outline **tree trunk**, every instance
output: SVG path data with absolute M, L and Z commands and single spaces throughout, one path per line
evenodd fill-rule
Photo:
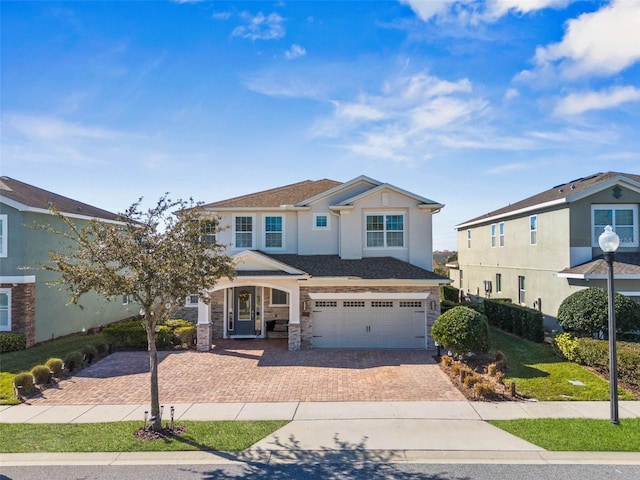
M 150 368 L 150 389 L 152 428 L 155 432 L 161 430 L 161 422 L 159 396 L 158 373 L 158 359 L 157 355 L 155 326 L 146 322 L 146 326 L 148 341 L 148 345 Z

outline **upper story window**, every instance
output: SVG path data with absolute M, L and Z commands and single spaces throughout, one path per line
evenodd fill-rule
M 8 231 L 8 217 L 5 213 L 0 216 L 0 257 L 7 257 Z
M 235 242 L 234 246 L 237 248 L 253 248 L 254 226 L 254 220 L 252 216 L 236 216 L 234 224 L 234 234 Z
M 186 301 L 186 306 L 197 306 L 199 301 L 199 294 L 196 293 L 188 295 Z
M 537 245 L 537 215 L 532 215 L 534 216 L 530 216 L 530 245 Z
M 616 205 L 592 205 L 592 233 L 593 231 L 592 245 L 598 247 L 598 237 L 604 230 L 605 226 L 611 225 L 613 229 L 620 238 L 620 246 L 625 247 L 636 247 L 639 245 L 638 236 L 638 205 L 626 204 L 620 204 Z
M 283 216 L 265 216 L 265 231 L 264 248 L 283 248 L 284 244 L 283 233 Z
M 504 222 L 500 222 L 498 225 L 499 237 L 499 246 L 504 248 L 505 244 L 505 226 Z
M 288 293 L 277 289 L 271 289 L 271 295 L 270 304 L 273 306 L 277 305 L 280 306 L 285 306 L 289 304 L 288 299 Z
M 471 229 L 468 229 L 467 232 L 467 248 L 471 248 Z
M 491 224 L 490 228 L 491 230 L 491 246 L 492 248 L 496 247 L 496 224 Z
M 366 247 L 391 248 L 404 247 L 404 214 L 376 214 L 376 215 L 366 215 Z
M 314 214 L 313 225 L 313 229 L 316 230 L 326 230 L 330 229 L 329 216 L 329 215 L 324 213 L 322 214 Z
M 7 288 L 2 288 L 4 289 L 0 289 L 0 331 L 11 331 L 11 289 Z
M 202 234 L 200 238 L 201 242 L 206 244 L 213 245 L 216 243 L 216 224 L 212 221 L 202 221 Z

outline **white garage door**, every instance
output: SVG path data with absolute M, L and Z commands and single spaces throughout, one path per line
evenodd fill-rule
M 315 300 L 313 307 L 313 348 L 377 348 L 400 349 L 426 349 L 426 317 L 424 300 L 361 300 Z

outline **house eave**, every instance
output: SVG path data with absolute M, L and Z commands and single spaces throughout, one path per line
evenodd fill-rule
M 0 196 L 0 202 L 21 212 L 33 213 L 47 215 L 53 215 L 53 213 L 48 209 L 33 207 L 26 205 L 3 196 Z M 125 222 L 99 217 L 78 214 L 64 211 L 59 212 L 64 216 L 70 218 L 89 221 L 94 219 L 105 223 L 120 225 L 125 225 Z
M 455 226 L 457 230 L 473 226 L 489 223 L 493 221 L 507 218 L 520 215 L 520 214 L 527 213 L 567 203 L 567 199 L 565 198 L 555 200 L 534 205 L 520 209 L 511 211 L 496 215 L 486 217 L 472 221 L 459 224 Z

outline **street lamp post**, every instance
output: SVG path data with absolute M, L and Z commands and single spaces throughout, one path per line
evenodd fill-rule
M 614 300 L 614 272 L 613 263 L 615 259 L 615 253 L 619 245 L 619 237 L 613 230 L 611 226 L 607 225 L 597 241 L 604 254 L 604 258 L 608 266 L 608 325 L 609 347 L 610 401 L 610 422 L 615 425 L 619 425 L 617 386 L 617 364 L 616 341 L 615 298 Z

